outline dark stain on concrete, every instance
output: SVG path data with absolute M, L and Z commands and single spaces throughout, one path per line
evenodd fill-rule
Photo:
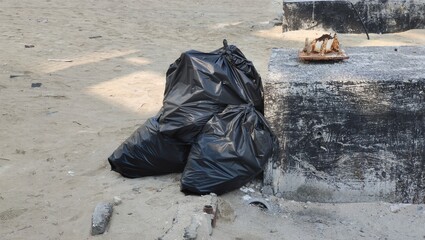
M 422 69 L 425 62 L 425 48 L 405 47 L 401 48 L 402 53 L 395 58 L 382 53 L 394 53 L 391 48 L 354 48 L 349 50 L 353 56 L 349 61 L 332 65 L 302 64 L 297 68 L 285 68 L 282 62 L 294 61 L 292 50 L 276 50 L 272 55 L 269 78 L 265 83 L 266 115 L 281 143 L 280 161 L 282 173 L 296 172 L 307 178 L 326 183 L 332 189 L 316 191 L 312 190 L 315 185 L 304 184 L 295 191 L 282 190 L 283 194 L 301 200 L 314 198 L 318 201 L 328 196 L 328 201 L 334 202 L 332 190 L 339 191 L 339 186 L 346 183 L 350 191 L 367 192 L 372 196 L 364 196 L 364 200 L 385 198 L 395 202 L 418 203 L 425 203 L 425 73 Z M 387 183 L 386 189 L 380 189 L 379 183 Z M 367 187 L 371 183 L 376 187 Z M 366 66 L 355 65 L 361 63 Z
M 318 26 L 327 29 L 333 29 L 333 31 L 341 33 L 363 33 L 362 20 L 368 31 L 372 33 L 387 33 L 405 31 L 411 29 L 421 29 L 425 28 L 425 2 L 418 0 L 412 0 L 408 1 L 402 0 L 365 0 L 333 1 L 317 1 L 294 0 L 290 1 L 283 1 L 284 18 L 283 31 L 306 29 L 313 29 Z M 359 13 L 359 17 L 355 12 Z

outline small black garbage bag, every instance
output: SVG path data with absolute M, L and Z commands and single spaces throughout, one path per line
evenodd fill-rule
M 181 54 L 180 58 L 173 63 L 168 70 L 166 76 L 166 84 L 163 103 L 164 114 L 160 117 L 160 132 L 176 138 L 188 143 L 193 142 L 207 121 L 215 114 L 222 112 L 227 105 L 252 104 L 256 109 L 262 113 L 264 109 L 263 96 L 263 90 L 261 78 L 253 65 L 236 46 L 228 45 L 224 40 L 224 47 L 210 53 L 205 53 L 192 50 Z
M 193 144 L 181 180 L 181 190 L 185 192 L 199 194 L 206 194 L 211 193 L 222 194 L 238 188 L 249 182 L 263 170 L 268 159 L 272 157 L 273 151 L 277 145 L 277 139 L 273 134 L 262 114 L 255 110 L 252 105 L 240 105 L 238 106 L 229 106 L 221 113 L 213 117 L 205 126 L 197 138 L 197 142 Z
M 140 127 L 126 140 L 118 147 L 108 159 L 112 169 L 125 177 L 133 178 L 147 176 L 171 173 L 176 172 L 182 172 L 185 166 L 190 149 L 190 145 L 182 143 L 181 142 L 164 135 L 159 132 L 159 124 L 158 120 L 160 113 L 158 115 L 149 119 Z

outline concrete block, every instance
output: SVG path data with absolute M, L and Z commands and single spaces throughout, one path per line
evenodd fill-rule
M 344 49 L 351 59 L 337 63 L 302 63 L 297 60 L 298 49 L 274 49 L 270 58 L 269 73 L 265 83 L 265 114 L 280 142 L 280 154 L 277 160 L 269 163 L 265 171 L 264 184 L 272 188 L 275 195 L 294 200 L 326 202 L 344 202 L 383 201 L 409 203 L 425 203 L 425 47 L 357 47 Z
M 387 33 L 405 31 L 411 29 L 421 29 L 425 28 L 425 2 L 422 0 L 412 0 L 408 1 L 402 0 L 283 0 L 283 8 L 284 14 L 282 27 L 284 31 L 306 29 L 327 29 L 341 33 L 364 33 L 362 21 L 369 33 Z

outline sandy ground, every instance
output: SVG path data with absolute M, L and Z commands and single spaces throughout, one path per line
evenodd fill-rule
M 159 239 L 182 239 L 181 231 L 187 214 L 202 208 L 202 197 L 184 196 L 179 190 L 179 174 L 139 179 L 126 179 L 111 171 L 106 159 L 118 145 L 149 117 L 154 115 L 161 106 L 166 70 L 182 51 L 193 49 L 209 52 L 220 47 L 223 38 L 236 45 L 253 61 L 262 76 L 266 76 L 270 49 L 276 47 L 301 48 L 306 36 L 319 36 L 319 32 L 296 31 L 282 34 L 279 27 L 272 27 L 268 22 L 277 16 L 281 9 L 278 1 L 204 0 L 157 1 L 149 0 L 78 0 L 70 1 L 48 0 L 0 0 L 0 239 Z M 225 203 L 224 217 L 219 219 L 211 239 L 425 239 L 425 205 L 395 205 L 388 203 L 327 204 L 295 202 L 283 199 L 269 199 L 281 209 L 271 214 L 244 204 L 242 191 L 237 190 L 221 197 Z M 425 45 L 425 30 L 413 30 L 408 32 L 385 35 L 371 34 L 372 40 L 367 40 L 364 34 L 339 36 L 344 46 L 390 45 Z M 110 200 L 117 195 L 124 201 L 115 208 L 110 227 L 103 236 L 90 237 L 91 214 L 97 202 Z M 41 83 L 40 87 L 31 88 L 33 83 Z M 258 184 L 253 186 L 258 195 Z

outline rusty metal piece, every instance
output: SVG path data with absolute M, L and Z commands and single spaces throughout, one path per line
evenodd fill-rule
M 210 205 L 205 205 L 203 209 L 203 213 L 204 212 L 208 214 L 213 214 L 214 211 L 212 206 Z
M 340 44 L 336 33 L 332 37 L 331 34 L 325 34 L 320 37 L 315 39 L 310 43 L 306 37 L 304 48 L 299 52 L 299 59 L 306 61 L 335 61 L 347 59 L 349 58 L 345 53 L 340 47 Z
M 211 226 L 214 227 L 216 226 L 216 210 L 215 212 L 213 206 L 209 205 L 204 205 L 203 209 L 203 213 L 204 212 L 210 215 L 211 215 Z

